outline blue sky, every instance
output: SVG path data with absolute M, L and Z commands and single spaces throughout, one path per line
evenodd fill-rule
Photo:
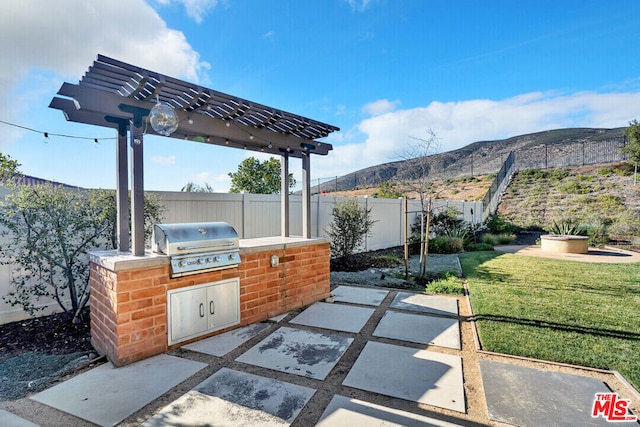
M 324 140 L 335 147 L 328 157 L 313 157 L 310 172 L 313 180 L 346 174 L 364 167 L 395 160 L 406 147 L 432 129 L 439 137 L 441 153 L 481 140 L 500 139 L 531 132 L 567 127 L 619 127 L 640 116 L 640 27 L 634 18 L 640 16 L 640 2 L 635 0 L 525 1 L 274 0 L 264 1 L 236 0 L 26 0 L 3 3 L 0 15 L 0 120 L 43 131 L 90 138 L 76 139 L 52 136 L 44 143 L 44 135 L 1 124 L 0 151 L 21 162 L 23 173 L 85 187 L 115 188 L 115 151 L 112 130 L 66 122 L 61 112 L 46 107 L 64 81 L 76 84 L 98 53 L 342 128 Z M 150 190 L 177 191 L 189 181 L 209 184 L 217 191 L 226 193 L 230 184 L 227 173 L 235 171 L 247 152 L 168 138 L 145 138 L 145 187 Z M 292 160 L 292 170 L 300 180 L 298 161 Z

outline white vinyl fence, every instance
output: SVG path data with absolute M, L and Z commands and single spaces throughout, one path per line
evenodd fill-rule
M 281 235 L 280 212 L 280 196 L 274 195 L 199 193 L 171 192 L 153 192 L 161 198 L 167 209 L 164 219 L 164 223 L 179 223 L 221 221 L 231 224 L 236 230 L 241 238 L 251 238 Z M 403 199 L 356 198 L 362 207 L 370 208 L 372 217 L 375 222 L 371 236 L 367 238 L 365 250 L 373 250 L 403 245 Z M 327 237 L 326 231 L 332 220 L 332 210 L 336 202 L 344 198 L 328 196 L 316 195 L 311 198 L 311 215 L 312 237 Z M 479 223 L 482 217 L 482 202 L 461 202 L 434 200 L 432 208 L 437 213 L 450 207 L 460 212 L 460 217 L 468 222 Z M 298 196 L 290 196 L 290 235 L 302 235 L 302 198 Z M 410 199 L 408 208 L 409 214 L 409 224 L 414 224 L 420 211 L 420 201 Z
M 163 223 L 181 223 L 222 221 L 231 224 L 236 230 L 240 238 L 255 238 L 281 235 L 280 202 L 280 195 L 228 194 L 218 193 L 152 192 L 158 195 L 167 209 L 163 219 Z M 403 199 L 357 198 L 360 205 L 371 209 L 372 218 L 375 222 L 371 236 L 367 237 L 363 250 L 374 250 L 403 245 L 404 236 Z M 312 197 L 311 220 L 313 237 L 327 237 L 326 231 L 332 220 L 332 210 L 336 202 L 344 198 L 318 195 Z M 452 207 L 461 213 L 461 218 L 468 222 L 479 223 L 482 218 L 482 202 L 458 202 L 434 200 L 432 209 L 436 212 Z M 302 196 L 290 196 L 290 232 L 291 236 L 302 235 Z M 28 317 L 18 306 L 12 307 L 0 299 L 0 324 L 24 319 Z M 0 296 L 6 295 L 10 290 L 11 270 L 10 266 L 0 266 Z M 409 218 L 409 225 L 415 223 L 421 210 L 419 201 L 410 200 L 408 204 Z M 47 314 L 58 308 L 56 303 L 45 304 L 47 308 L 43 313 Z M 0 198 L 6 194 L 6 190 L 0 186 Z

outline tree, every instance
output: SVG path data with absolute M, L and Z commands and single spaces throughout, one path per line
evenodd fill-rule
M 335 257 L 348 259 L 364 242 L 365 237 L 370 235 L 372 227 L 375 221 L 371 219 L 371 208 L 360 207 L 355 199 L 349 199 L 335 203 L 332 212 L 333 219 L 329 226 L 329 230 L 325 230 L 330 238 L 330 248 L 332 253 Z
M 273 157 L 263 162 L 253 157 L 250 157 L 243 160 L 238 167 L 238 171 L 234 173 L 227 173 L 232 180 L 232 184 L 229 192 L 234 193 L 247 192 L 253 194 L 279 194 L 281 190 L 281 164 L 279 160 Z M 296 183 L 293 174 L 289 174 L 289 188 L 293 188 Z
M 32 315 L 44 308 L 37 303 L 42 298 L 53 298 L 74 323 L 81 322 L 81 313 L 89 298 L 87 250 L 114 247 L 116 222 L 115 192 L 104 190 L 67 190 L 60 186 L 47 184 L 37 186 L 17 185 L 5 199 L 0 212 L 0 236 L 5 238 L 6 243 L 0 248 L 0 262 L 11 265 L 13 291 L 2 298 L 13 306 L 18 305 Z M 163 209 L 159 207 L 144 213 L 146 218 L 157 215 Z
M 640 162 L 640 122 L 634 119 L 624 131 L 625 136 L 628 138 L 628 144 L 624 147 L 623 152 L 630 155 L 630 160 L 634 163 L 634 186 L 637 181 L 637 167 Z
M 21 166 L 17 161 L 12 159 L 10 156 L 0 153 L 0 182 L 3 182 L 15 176 L 15 175 L 19 175 L 18 167 Z
M 213 193 L 214 191 L 212 187 L 207 183 L 206 182 L 203 187 L 190 181 L 186 184 L 186 185 L 182 187 L 181 191 L 184 192 L 194 192 L 209 193 Z
M 411 168 L 412 172 L 409 179 L 404 183 L 410 191 L 414 191 L 418 194 L 421 206 L 420 231 L 420 275 L 424 276 L 426 272 L 426 268 L 428 252 L 429 221 L 431 216 L 431 200 L 428 196 L 432 186 L 431 167 L 431 161 L 430 156 L 438 152 L 439 146 L 438 138 L 434 130 L 428 129 L 426 138 L 410 137 L 416 142 L 408 146 L 399 156 L 403 159 L 411 162 Z

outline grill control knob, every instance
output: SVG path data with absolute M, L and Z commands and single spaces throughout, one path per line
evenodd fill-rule
M 186 262 L 184 261 L 179 261 L 178 263 L 178 267 L 183 268 L 186 266 Z
M 216 263 L 220 262 L 220 256 L 215 256 L 214 258 L 214 262 Z
M 207 263 L 211 263 L 213 262 L 213 258 L 211 257 L 207 257 L 205 261 Z
M 234 254 L 230 254 L 228 257 L 229 262 L 230 261 L 234 261 L 235 257 L 235 255 Z
M 197 261 L 197 264 L 200 265 L 204 264 L 204 260 L 203 258 L 199 258 Z

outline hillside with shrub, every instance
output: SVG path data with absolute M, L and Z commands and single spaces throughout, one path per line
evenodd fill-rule
M 359 190 L 379 186 L 383 183 L 399 184 L 415 180 L 417 172 L 426 170 L 429 181 L 451 181 L 467 177 L 478 177 L 496 173 L 510 152 L 514 152 L 519 168 L 547 168 L 596 164 L 622 160 L 620 148 L 625 145 L 624 128 L 607 129 L 601 128 L 570 128 L 545 131 L 516 136 L 501 140 L 477 141 L 458 149 L 428 156 L 428 163 L 423 165 L 423 159 L 402 160 L 381 164 L 356 171 L 343 176 L 328 179 L 312 188 L 312 192 L 330 193 Z
M 611 240 L 624 244 L 633 245 L 640 243 L 640 185 L 633 185 L 633 166 L 628 163 L 611 164 L 571 168 L 543 169 L 524 169 L 515 174 L 504 194 L 497 213 L 503 220 L 525 229 L 552 231 L 553 227 L 580 226 L 591 238 L 590 244 L 600 245 L 607 244 Z

